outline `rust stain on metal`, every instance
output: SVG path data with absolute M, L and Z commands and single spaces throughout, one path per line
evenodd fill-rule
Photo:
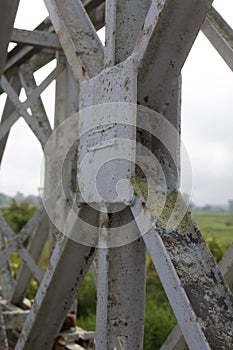
M 86 70 L 84 66 L 82 66 L 82 73 L 84 77 L 86 74 Z
M 143 202 L 145 201 L 141 202 L 141 205 L 143 209 L 145 215 L 148 209 L 145 202 Z

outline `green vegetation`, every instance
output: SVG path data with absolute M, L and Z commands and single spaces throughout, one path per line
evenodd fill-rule
M 17 235 L 20 231 L 26 224 L 34 214 L 37 210 L 37 206 L 31 204 L 27 201 L 18 202 L 14 199 L 12 199 L 10 205 L 2 209 L 2 215 L 8 224 Z M 15 279 L 17 274 L 22 261 L 18 254 L 14 253 L 11 257 L 10 261 L 14 277 Z M 35 295 L 38 288 L 38 282 L 33 278 L 27 292 L 27 296 L 29 299 L 33 299 Z M 27 239 L 24 243 L 25 246 L 27 246 Z
M 204 212 L 199 211 L 193 213 L 194 218 L 204 237 L 209 247 L 218 262 L 221 259 L 224 253 L 233 241 L 233 212 Z
M 2 215 L 14 232 L 17 233 L 21 230 L 33 215 L 37 209 L 37 206 L 33 205 L 32 205 L 27 201 L 18 202 L 14 199 L 13 199 L 8 207 L 2 209 Z
M 147 255 L 147 274 L 146 285 L 147 289 L 146 298 L 145 323 L 145 327 L 144 350 L 158 350 L 174 326 L 176 322 L 174 315 L 166 297 L 164 291 L 149 255 Z M 219 261 L 228 247 L 233 241 L 233 212 L 194 212 L 193 215 L 216 260 Z M 78 318 L 77 322 L 78 326 L 88 330 L 95 330 L 96 294 L 95 284 L 91 273 L 89 270 L 78 292 Z M 2 210 L 3 217 L 17 234 L 20 230 L 35 212 L 36 207 L 31 205 L 27 202 L 17 203 L 14 199 L 9 206 Z M 40 267 L 45 270 L 49 258 L 48 245 L 46 245 L 39 263 Z M 11 259 L 11 264 L 15 276 L 22 261 L 17 254 L 14 254 Z M 34 298 L 36 291 L 38 287 L 36 281 L 32 280 L 27 296 L 30 298 Z

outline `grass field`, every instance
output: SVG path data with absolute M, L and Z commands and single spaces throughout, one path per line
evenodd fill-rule
M 215 238 L 222 244 L 224 251 L 226 250 L 233 241 L 233 212 L 215 212 L 199 211 L 197 212 L 193 212 L 193 216 L 202 234 L 207 241 L 210 239 Z

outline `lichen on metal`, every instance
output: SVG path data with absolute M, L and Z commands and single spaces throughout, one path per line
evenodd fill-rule
M 183 1 L 179 0 L 64 0 L 44 0 L 50 16 L 31 32 L 12 28 L 19 1 L 5 2 L 1 16 L 4 38 L 0 42 L 1 57 L 0 64 L 2 93 L 7 92 L 7 100 L 0 127 L 0 154 L 2 159 L 10 128 L 23 116 L 44 149 L 50 136 L 59 130 L 54 139 L 54 151 L 64 149 L 70 138 L 69 129 L 58 128 L 70 115 L 80 111 L 73 131 L 77 133 L 75 141 L 63 164 L 67 174 L 61 187 L 54 164 L 46 164 L 44 190 L 51 201 L 52 213 L 47 213 L 54 224 L 57 219 L 67 238 L 52 223 L 48 226 L 48 219 L 42 207 L 16 237 L 2 217 L 0 221 L 0 245 L 2 249 L 0 260 L 0 282 L 4 298 L 0 315 L 0 340 L 7 347 L 6 334 L 13 329 L 21 333 L 14 350 L 46 350 L 51 348 L 78 349 L 76 341 L 89 339 L 97 350 L 143 349 L 146 255 L 147 248 L 181 328 L 175 332 L 174 342 L 169 349 L 188 346 L 190 350 L 233 349 L 233 300 L 223 276 L 232 288 L 232 260 L 228 252 L 219 270 L 179 191 L 180 163 L 180 123 L 181 69 L 201 28 L 228 65 L 232 68 L 232 30 L 211 6 L 212 0 Z M 77 328 L 67 333 L 62 330 L 79 287 L 92 263 L 97 289 L 96 334 L 84 334 Z M 42 92 L 56 79 L 56 95 L 54 129 L 50 124 L 41 97 Z M 106 160 L 106 148 L 110 155 L 120 154 L 125 161 L 112 161 L 98 181 L 103 197 L 97 196 L 93 177 L 99 162 Z M 34 301 L 27 312 L 11 306 L 8 301 L 26 307 L 24 297 L 33 274 L 40 285 Z M 34 72 L 55 58 L 58 65 L 38 87 L 35 82 Z M 125 235 L 135 237 L 132 241 L 112 247 L 110 243 L 114 234 L 130 221 L 132 225 Z M 44 275 L 37 264 L 48 235 L 50 242 L 51 258 Z M 24 261 L 14 282 L 8 260 L 15 251 Z M 126 180 L 118 203 L 113 202 L 118 178 Z M 161 119 L 173 124 L 174 133 L 161 133 Z M 95 31 L 106 24 L 106 42 L 104 47 Z M 138 107 L 149 107 L 155 114 L 149 123 Z M 17 45 L 5 58 L 10 32 Z M 122 114 L 110 113 L 109 107 L 117 104 L 128 105 L 128 109 L 118 109 Z M 157 158 L 164 175 L 147 155 L 143 146 Z M 19 95 L 22 88 L 26 90 L 27 100 L 20 103 Z M 77 216 L 69 227 L 69 214 L 73 210 Z M 89 238 L 84 223 L 91 224 L 92 231 Z M 81 162 L 88 154 L 89 161 L 86 169 Z M 22 243 L 32 237 L 27 251 Z M 159 131 L 158 140 L 153 136 L 152 129 Z M 116 138 L 127 140 L 123 148 Z M 169 147 L 165 147 L 165 137 L 169 138 Z M 101 206 L 100 213 L 93 205 Z M 117 212 L 121 204 L 125 209 Z M 89 245 L 80 244 L 89 240 Z M 30 107 L 32 115 L 27 112 Z

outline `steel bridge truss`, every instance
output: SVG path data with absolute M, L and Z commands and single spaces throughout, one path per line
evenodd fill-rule
M 46 202 L 16 236 L 4 219 L 0 217 L 0 281 L 2 297 L 9 303 L 22 306 L 30 282 L 33 276 L 40 285 L 30 312 L 17 312 L 13 316 L 7 310 L 0 312 L 0 338 L 2 349 L 8 349 L 6 331 L 18 322 L 23 326 L 15 350 L 50 349 L 74 301 L 79 287 L 88 269 L 92 268 L 96 280 L 97 298 L 95 348 L 99 350 L 108 349 L 143 349 L 146 249 L 150 255 L 178 322 L 161 349 L 233 349 L 233 251 L 231 246 L 218 267 L 177 189 L 179 185 L 179 170 L 174 164 L 170 164 L 169 152 L 146 133 L 142 133 L 140 141 L 156 156 L 163 154 L 164 159 L 163 170 L 166 175 L 168 194 L 162 216 L 154 216 L 140 187 L 135 184 L 133 199 L 121 197 L 119 201 L 128 204 L 119 212 L 110 212 L 112 182 L 106 178 L 102 184 L 107 200 L 102 204 L 107 211 L 96 211 L 90 204 L 98 201 L 87 173 L 82 173 L 82 166 L 79 158 L 82 152 L 90 153 L 95 166 L 95 153 L 104 154 L 98 143 L 111 140 L 114 136 L 133 139 L 135 130 L 127 126 L 125 133 L 118 125 L 107 128 L 106 122 L 101 124 L 100 113 L 93 117 L 93 131 L 88 138 L 80 136 L 80 130 L 85 122 L 85 110 L 103 104 L 123 104 L 143 106 L 173 125 L 178 134 L 170 140 L 170 148 L 178 165 L 180 149 L 180 116 L 181 70 L 199 31 L 202 30 L 229 67 L 233 71 L 233 31 L 212 6 L 212 0 L 105 0 L 44 0 L 50 16 L 32 31 L 13 28 L 19 0 L 3 1 L 1 7 L 1 30 L 0 49 L 1 93 L 7 93 L 7 98 L 1 120 L 0 133 L 0 162 L 2 160 L 10 129 L 20 117 L 24 118 L 44 150 L 55 129 L 71 115 L 83 109 L 84 113 L 74 127 L 77 137 L 72 151 L 66 157 L 66 168 L 68 175 L 64 186 L 71 197 L 62 196 L 61 187 L 51 164 L 47 164 L 45 171 L 45 182 Z M 86 235 L 84 221 L 96 228 L 98 239 L 107 241 L 116 227 L 129 221 L 136 238 L 124 245 L 82 244 L 71 235 Z M 93 195 L 90 200 L 76 199 L 76 217 L 83 219 L 74 221 L 71 231 L 63 237 L 51 223 L 48 217 L 59 217 L 62 227 L 68 222 L 70 198 L 76 198 L 77 170 L 83 182 L 83 193 Z M 40 95 L 55 80 L 56 82 L 55 119 L 52 129 Z M 50 232 L 52 255 L 45 274 L 39 269 L 38 262 Z M 55 68 L 40 85 L 36 84 L 34 73 L 55 58 L 57 63 Z M 23 261 L 15 281 L 13 278 L 9 259 L 15 251 Z M 177 215 L 186 208 L 181 223 L 175 228 L 168 228 L 169 215 Z M 69 134 L 60 132 L 55 137 L 56 149 L 62 149 L 69 138 Z M 147 130 L 155 130 L 158 126 L 156 117 L 147 127 L 142 119 L 135 124 Z M 102 44 L 96 32 L 105 25 L 106 30 L 106 45 Z M 22 87 L 28 98 L 22 103 L 19 97 Z M 16 47 L 7 53 L 8 42 L 17 43 Z M 126 169 L 117 163 L 117 167 L 124 178 Z M 116 165 L 112 165 L 109 175 L 117 173 Z M 25 248 L 24 242 L 30 239 L 29 249 Z M 135 176 L 133 167 L 127 178 Z M 53 210 L 47 212 L 47 202 Z M 130 156 L 138 152 L 135 148 Z

